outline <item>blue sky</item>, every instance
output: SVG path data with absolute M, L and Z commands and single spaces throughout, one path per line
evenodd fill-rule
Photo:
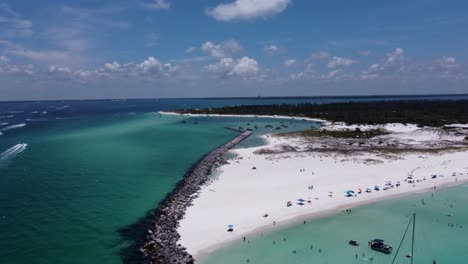
M 36 1 L 18 0 L 0 0 L 0 100 L 171 97 L 334 95 L 450 93 L 468 93 L 467 81 L 468 17 L 465 13 L 468 8 L 466 1 L 437 1 L 433 0 L 393 1 L 358 0 L 349 1 L 325 0 L 209 0 L 205 1 L 161 0 L 94 1 L 90 0 L 65 1 L 51 0 Z

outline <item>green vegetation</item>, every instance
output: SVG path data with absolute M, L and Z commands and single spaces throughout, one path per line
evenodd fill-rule
M 377 136 L 388 134 L 388 133 L 378 129 L 371 130 L 367 131 L 362 131 L 358 129 L 354 130 L 332 131 L 322 130 L 307 130 L 294 132 L 284 133 L 278 133 L 273 135 L 278 136 L 289 136 L 312 137 L 324 137 L 339 138 L 348 139 L 352 138 L 361 139 L 368 139 Z
M 468 100 L 410 100 L 406 101 L 355 102 L 344 103 L 314 104 L 309 103 L 303 104 L 254 105 L 246 105 L 229 107 L 200 109 L 189 109 L 175 110 L 179 113 L 210 114 L 232 114 L 245 115 L 249 114 L 260 115 L 276 115 L 293 116 L 315 118 L 338 122 L 345 122 L 348 124 L 373 124 L 396 123 L 411 123 L 418 124 L 422 126 L 442 126 L 446 124 L 463 123 L 468 123 Z

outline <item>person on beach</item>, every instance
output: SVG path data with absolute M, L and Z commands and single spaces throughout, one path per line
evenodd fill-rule
M 246 237 L 244 235 L 243 240 L 244 243 L 246 241 Z

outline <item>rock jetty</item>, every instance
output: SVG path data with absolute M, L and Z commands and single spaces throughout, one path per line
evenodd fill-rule
M 222 155 L 230 149 L 251 135 L 252 131 L 245 131 L 228 142 L 207 154 L 194 165 L 186 174 L 183 180 L 179 182 L 173 192 L 169 194 L 156 210 L 154 220 L 147 232 L 145 245 L 139 249 L 143 256 L 143 263 L 148 264 L 181 264 L 194 263 L 193 257 L 188 253 L 184 247 L 177 243 L 181 237 L 177 231 L 180 221 L 184 216 L 187 208 L 192 205 L 192 202 L 196 197 L 201 188 L 209 179 L 209 175 L 214 164 L 223 162 Z

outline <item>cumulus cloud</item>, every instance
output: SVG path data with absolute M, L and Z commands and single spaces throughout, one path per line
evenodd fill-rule
M 457 63 L 456 58 L 452 57 L 444 57 L 438 61 L 439 66 L 442 68 L 446 69 L 450 69 L 459 68 L 460 66 L 461 65 Z
M 239 59 L 227 58 L 222 58 L 218 63 L 206 65 L 205 69 L 211 72 L 223 75 L 224 76 L 234 76 L 247 77 L 252 76 L 258 73 L 259 69 L 258 62 L 251 58 L 245 56 Z
M 30 64 L 26 65 L 16 65 L 8 63 L 10 62 L 8 58 L 4 56 L 0 56 L 0 75 L 22 75 L 20 74 L 32 75 L 34 72 L 34 66 Z
M 149 9 L 162 10 L 171 8 L 170 7 L 170 3 L 165 0 L 152 0 L 152 1 L 145 3 L 144 6 Z
M 213 57 L 220 58 L 224 57 L 228 57 L 232 55 L 241 51 L 242 51 L 242 47 L 237 41 L 230 39 L 232 40 L 223 41 L 218 44 L 216 44 L 210 41 L 205 42 L 201 47 L 201 50 L 206 53 Z
M 344 67 L 348 67 L 358 62 L 349 58 L 346 58 L 334 56 L 331 59 L 327 64 L 328 68 Z
M 291 0 L 236 0 L 230 3 L 221 4 L 211 9 L 207 9 L 207 14 L 220 21 L 250 20 L 261 17 L 265 18 L 284 11 L 291 2 Z
M 115 61 L 111 63 L 106 63 L 104 66 L 106 69 L 112 72 L 116 72 L 121 70 L 122 66 L 118 63 Z
M 288 59 L 284 61 L 284 65 L 287 67 L 290 67 L 294 65 L 295 63 L 296 65 L 296 60 L 294 59 Z
M 316 52 L 311 54 L 311 58 L 314 60 L 324 60 L 329 58 L 330 56 L 327 52 L 323 51 L 319 51 L 321 52 Z
M 289 75 L 290 79 L 295 80 L 301 80 L 305 79 L 306 75 L 304 72 L 300 72 L 298 73 L 293 73 Z
M 387 64 L 394 64 L 398 62 L 400 62 L 404 60 L 404 50 L 401 48 L 396 48 L 394 52 L 387 54 L 387 61 L 386 59 Z
M 263 47 L 264 52 L 266 52 L 268 54 L 272 55 L 278 52 L 279 50 L 278 46 L 274 45 L 267 45 Z

